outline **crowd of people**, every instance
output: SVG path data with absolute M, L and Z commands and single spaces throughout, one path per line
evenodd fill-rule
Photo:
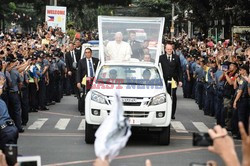
M 240 138 L 239 130 L 237 125 L 240 120 L 242 122 L 247 130 L 249 121 L 249 108 L 250 80 L 249 73 L 250 51 L 250 45 L 249 41 L 247 42 L 236 41 L 232 42 L 229 40 L 220 41 L 216 43 L 210 37 L 204 40 L 192 39 L 188 39 L 185 34 L 183 37 L 175 41 L 175 52 L 180 58 L 183 75 L 183 94 L 184 98 L 190 98 L 195 100 L 200 110 L 203 110 L 204 115 L 215 117 L 218 125 L 224 127 L 229 131 L 231 131 L 235 138 Z
M 83 63 L 81 59 L 82 50 L 81 43 L 96 37 L 97 31 L 92 37 L 91 33 L 77 33 L 73 42 L 62 32 L 61 28 L 51 28 L 45 23 L 42 25 L 38 25 L 36 32 L 28 34 L 9 33 L 0 35 L 0 86 L 1 96 L 0 103 L 1 109 L 6 110 L 0 112 L 0 127 L 1 131 L 0 138 L 0 150 L 5 145 L 8 135 L 4 135 L 3 132 L 7 127 L 16 126 L 17 130 L 13 129 L 7 132 L 14 132 L 13 137 L 17 138 L 19 133 L 24 131 L 23 127 L 28 123 L 29 117 L 29 112 L 36 112 L 49 110 L 48 106 L 53 105 L 61 100 L 64 95 L 69 95 L 74 94 L 78 98 L 82 79 L 86 74 L 93 78 L 98 60 L 90 61 L 91 57 L 87 57 L 91 71 L 85 71 L 85 73 L 81 73 L 77 70 L 79 61 Z M 173 62 L 173 57 L 180 60 L 181 70 L 181 74 L 177 73 L 178 77 L 177 82 L 183 86 L 183 94 L 184 98 L 192 98 L 197 104 L 199 109 L 203 111 L 205 115 L 215 117 L 218 125 L 224 127 L 233 134 L 235 138 L 241 138 L 238 122 L 242 122 L 245 129 L 248 133 L 249 117 L 249 108 L 250 80 L 249 73 L 250 51 L 250 43 L 238 41 L 225 40 L 216 43 L 210 38 L 200 40 L 196 38 L 190 39 L 185 35 L 177 39 L 170 46 L 168 42 L 170 52 L 173 54 L 172 60 L 166 59 L 166 61 Z M 139 59 L 146 61 L 152 61 L 147 59 L 145 55 L 141 55 Z M 116 34 L 117 38 L 122 41 L 121 34 Z M 84 109 L 80 109 L 81 116 L 84 114 Z M 137 55 L 146 53 L 143 49 Z M 87 49 L 85 53 L 91 53 L 91 49 Z M 216 137 L 214 133 L 210 132 L 211 137 Z M 132 48 L 130 55 L 135 55 Z M 134 46 L 139 43 L 131 42 Z M 173 114 L 171 119 L 176 119 Z M 109 53 L 111 58 L 114 55 Z M 133 36 L 134 32 L 129 34 Z M 166 62 L 163 58 L 162 62 Z M 77 78 L 80 74 L 81 78 Z M 114 47 L 109 45 L 107 47 Z
M 0 114 L 0 125 L 1 129 L 0 140 L 0 149 L 4 148 L 4 143 L 8 142 L 8 132 L 3 132 L 15 124 L 17 130 L 11 130 L 12 133 L 20 133 L 24 132 L 24 127 L 28 122 L 30 112 L 46 111 L 49 110 L 48 106 L 53 105 L 61 101 L 62 96 L 74 94 L 77 96 L 76 83 L 76 72 L 77 68 L 76 63 L 80 60 L 81 54 L 81 44 L 80 39 L 74 38 L 74 42 L 70 41 L 68 36 L 61 31 L 61 28 L 56 28 L 48 27 L 46 23 L 37 26 L 37 31 L 29 34 L 22 33 L 1 33 L 0 40 L 0 78 L 5 79 L 4 84 L 0 86 L 2 90 L 1 99 L 3 102 L 1 109 L 7 110 L 7 112 L 1 111 Z

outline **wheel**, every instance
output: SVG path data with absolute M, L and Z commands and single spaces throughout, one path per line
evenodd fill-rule
M 86 122 L 85 125 L 86 126 L 85 133 L 85 142 L 88 144 L 93 144 L 95 140 L 95 130 L 93 129 L 93 125 L 89 124 Z
M 170 141 L 170 125 L 167 127 L 162 128 L 162 131 L 160 132 L 159 139 L 159 144 L 162 145 L 169 145 Z

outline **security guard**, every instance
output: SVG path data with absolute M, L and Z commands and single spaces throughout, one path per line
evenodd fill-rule
M 241 66 L 240 67 L 240 77 L 237 78 L 238 86 L 239 84 L 236 94 L 236 96 L 233 103 L 233 108 L 237 111 L 233 111 L 237 114 L 234 114 L 233 119 L 233 129 L 235 129 L 234 133 L 235 135 L 236 133 L 235 138 L 240 138 L 240 136 L 238 126 L 238 121 L 241 121 L 244 125 L 246 131 L 248 131 L 249 125 L 248 127 L 249 114 L 248 101 L 249 97 L 248 92 L 248 82 L 242 77 L 248 76 L 249 72 L 249 66 L 247 65 L 243 65 Z
M 5 144 L 17 144 L 18 134 L 18 130 L 14 123 L 10 117 L 8 111 L 7 105 L 5 103 L 1 98 L 0 100 L 0 149 L 3 150 L 5 146 Z M 3 88 L 5 80 L 3 73 L 2 75 L 1 73 L 0 78 L 0 95 L 1 95 L 3 91 Z

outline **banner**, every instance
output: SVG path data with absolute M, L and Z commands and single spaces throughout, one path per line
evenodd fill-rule
M 62 27 L 61 28 L 64 33 L 66 30 L 66 9 L 67 9 L 66 7 L 54 6 L 46 6 L 45 22 L 46 21 L 48 25 L 48 27 L 51 26 L 54 28 L 58 27 Z

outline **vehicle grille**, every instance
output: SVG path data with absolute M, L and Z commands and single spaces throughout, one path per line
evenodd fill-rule
M 140 118 L 144 118 L 148 117 L 149 113 L 150 112 L 140 111 L 125 111 L 124 114 L 125 117 L 129 117 Z M 110 110 L 107 111 L 108 115 L 110 114 Z
M 140 106 L 141 104 L 141 102 L 123 102 L 123 105 L 126 106 Z

